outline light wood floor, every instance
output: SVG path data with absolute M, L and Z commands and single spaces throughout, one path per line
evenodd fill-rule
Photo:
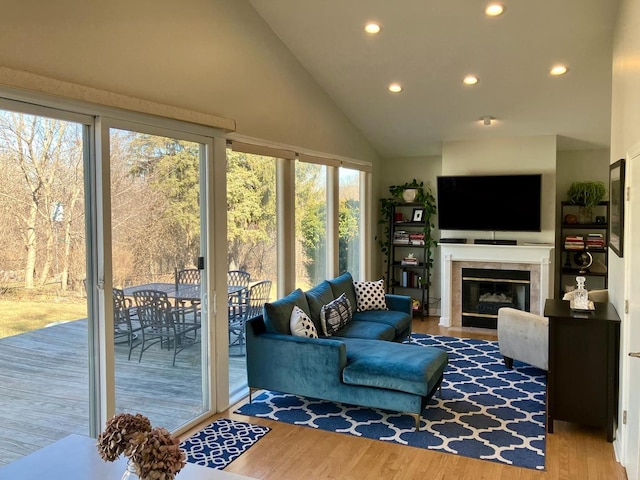
M 264 480 L 367 479 L 421 479 L 554 480 L 626 480 L 625 470 L 616 462 L 612 444 L 606 442 L 604 430 L 583 427 L 565 422 L 555 422 L 555 433 L 547 434 L 546 451 L 546 471 L 537 471 L 454 455 L 328 432 L 235 414 L 236 405 L 209 420 L 204 425 L 219 416 L 269 426 L 272 430 L 254 446 L 228 466 L 225 470 Z M 414 332 L 496 340 L 495 331 L 439 327 L 437 317 L 423 320 L 415 319 L 413 326 Z

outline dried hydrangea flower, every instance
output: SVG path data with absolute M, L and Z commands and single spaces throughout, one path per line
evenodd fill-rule
M 131 459 L 136 467 L 136 471 L 142 480 L 173 480 L 175 476 L 185 465 L 185 453 L 179 446 L 179 442 L 165 428 L 155 428 L 148 432 L 140 432 L 135 435 L 128 451 Z
M 129 446 L 129 442 L 134 435 L 139 432 L 149 432 L 152 428 L 148 418 L 140 414 L 133 415 L 125 413 L 114 415 L 107 423 L 105 429 L 98 437 L 97 445 L 99 454 L 102 459 L 106 461 L 113 461 L 119 457 Z

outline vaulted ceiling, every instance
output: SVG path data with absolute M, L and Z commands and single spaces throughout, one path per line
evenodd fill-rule
M 440 154 L 443 142 L 521 136 L 557 135 L 559 150 L 608 148 L 610 135 L 611 61 L 613 29 L 618 0 L 495 0 L 506 8 L 501 16 L 487 17 L 484 12 L 489 0 L 250 0 L 251 4 L 319 84 L 384 157 L 391 158 Z M 363 28 L 368 21 L 378 21 L 382 30 L 376 35 L 367 34 Z M 550 75 L 550 68 L 559 63 L 568 66 L 568 73 L 557 77 Z M 479 82 L 473 86 L 464 85 L 463 78 L 469 74 L 477 75 Z M 404 90 L 400 93 L 389 93 L 388 85 L 399 82 Z M 481 121 L 485 116 L 495 119 L 489 127 Z

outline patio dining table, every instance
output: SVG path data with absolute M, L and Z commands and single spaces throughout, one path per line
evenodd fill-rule
M 168 298 L 171 298 L 177 301 L 197 301 L 201 299 L 201 289 L 199 284 L 188 284 L 162 283 L 150 283 L 128 287 L 123 290 L 126 296 L 133 296 L 134 292 L 142 290 L 154 290 L 166 293 Z M 239 294 L 248 287 L 237 285 L 228 285 L 227 290 L 230 297 Z

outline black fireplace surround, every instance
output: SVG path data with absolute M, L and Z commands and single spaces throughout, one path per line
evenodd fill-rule
M 497 329 L 497 314 L 500 307 L 511 307 L 530 312 L 530 271 L 522 270 L 512 270 L 469 268 L 462 268 L 462 326 Z

